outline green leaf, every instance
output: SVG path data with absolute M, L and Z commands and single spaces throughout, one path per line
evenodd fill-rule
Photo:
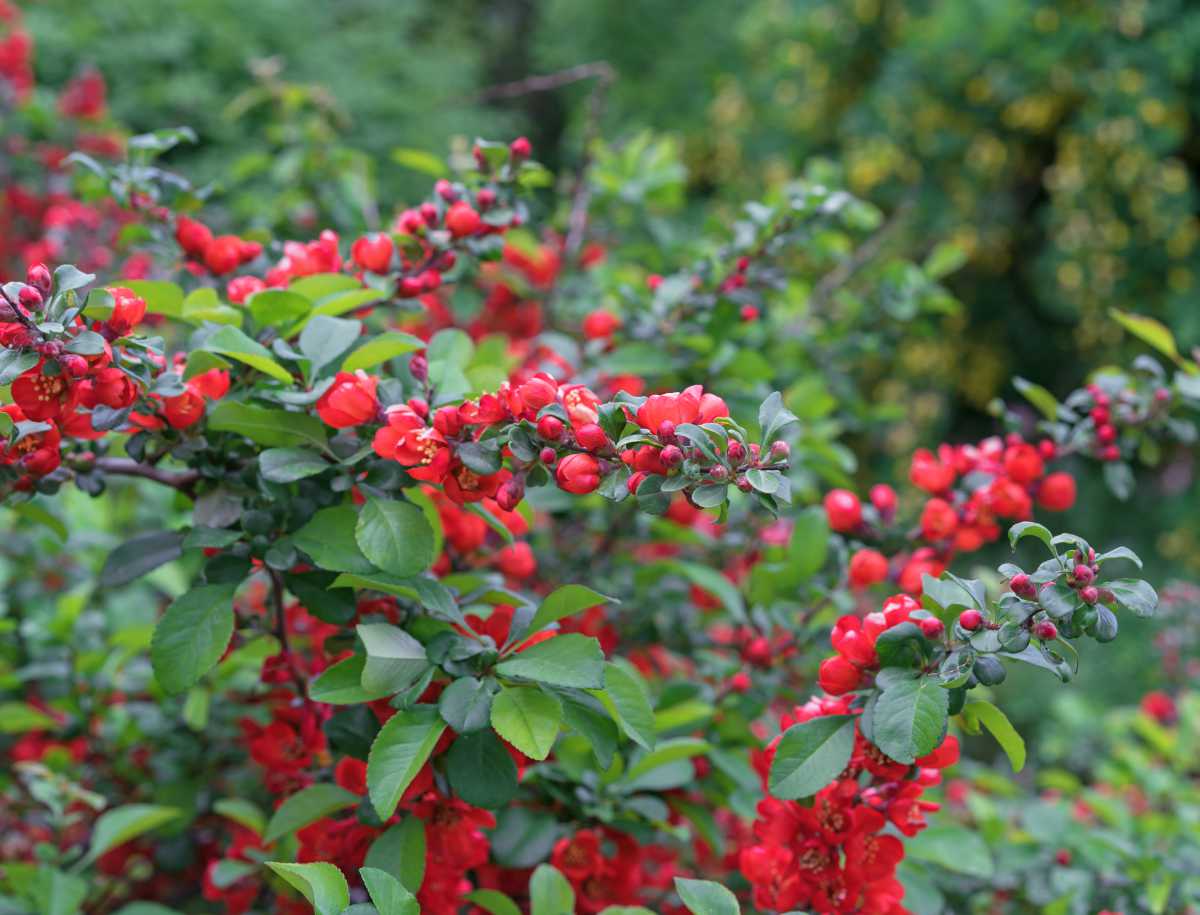
M 399 692 L 417 679 L 429 666 L 424 645 L 404 630 L 388 623 L 371 623 L 357 625 L 357 631 L 366 649 L 367 656 L 362 675 L 362 687 L 369 695 L 381 692 L 388 694 Z
M 420 915 L 420 908 L 415 897 L 395 876 L 385 870 L 364 866 L 358 871 L 379 915 Z
M 354 320 L 340 319 L 318 313 L 305 326 L 299 337 L 299 350 L 310 362 L 309 378 L 320 376 L 322 370 L 343 354 L 359 339 L 362 329 L 362 323 Z
M 573 915 L 575 908 L 575 892 L 563 874 L 551 865 L 541 864 L 534 871 L 529 883 L 530 891 L 531 915 Z
M 35 905 L 38 915 L 73 915 L 81 911 L 89 889 L 88 880 L 44 865 L 38 867 L 29 885 L 28 892 Z M 25 911 L 25 906 L 18 906 L 15 911 Z
M 18 701 L 0 702 L 0 734 L 18 734 L 33 730 L 49 730 L 57 729 L 58 725 L 57 721 L 53 718 L 32 706 Z
M 626 781 L 633 782 L 656 769 L 674 762 L 702 755 L 711 749 L 711 745 L 704 740 L 690 737 L 682 737 L 659 742 L 653 750 L 647 753 L 630 766 L 624 777 Z
M 85 861 L 92 862 L 110 850 L 181 816 L 181 811 L 173 807 L 150 804 L 130 804 L 106 811 L 96 820 Z
M 367 781 L 370 800 L 380 818 L 386 820 L 393 814 L 404 792 L 428 759 L 445 726 L 434 706 L 417 705 L 397 712 L 382 727 L 372 744 L 368 759 Z
M 640 674 L 630 666 L 610 662 L 605 665 L 605 689 L 592 693 L 609 707 L 614 719 L 634 742 L 646 749 L 653 749 L 656 742 L 655 720 L 648 689 Z
M 778 745 L 769 774 L 769 791 L 773 796 L 786 800 L 796 800 L 811 796 L 834 780 L 845 768 L 853 751 L 855 739 L 854 716 L 839 715 L 818 718 L 792 726 L 783 735 Z
M 557 686 L 600 689 L 604 684 L 604 657 L 598 639 L 571 632 L 540 642 L 510 656 L 496 667 L 497 673 L 509 677 L 519 677 Z
M 54 270 L 54 291 L 59 294 L 68 291 L 80 289 L 95 280 L 95 274 L 84 273 L 72 265 L 64 264 Z
M 324 449 L 326 438 L 325 428 L 318 418 L 309 415 L 285 410 L 260 407 L 231 400 L 222 400 L 210 408 L 207 419 L 207 427 L 214 431 L 227 431 L 240 434 L 259 444 L 271 447 L 306 445 Z
M 216 290 L 210 287 L 200 287 L 193 290 L 187 294 L 182 304 L 179 317 L 186 322 L 197 325 L 209 322 L 225 325 L 238 325 L 242 324 L 243 314 L 240 309 L 229 306 L 221 301 Z
M 439 711 L 445 721 L 457 732 L 461 734 L 470 733 L 486 727 L 489 722 L 493 693 L 493 688 L 486 682 L 470 677 L 462 677 L 455 680 L 444 690 L 439 698 Z
M 391 153 L 392 160 L 402 166 L 435 178 L 440 178 L 448 175 L 448 168 L 438 156 L 424 150 L 412 148 L 394 148 Z
M 1035 522 L 1023 521 L 1011 526 L 1008 534 L 1011 546 L 1015 549 L 1017 542 L 1026 537 L 1032 536 L 1044 543 L 1053 554 L 1057 555 L 1057 551 L 1053 543 L 1053 536 L 1049 529 L 1042 525 Z
M 991 853 L 985 840 L 979 832 L 959 826 L 949 825 L 935 825 L 924 830 L 915 837 L 906 840 L 906 853 L 908 857 L 935 863 L 950 871 L 985 880 L 992 878 L 995 869 Z
M 497 734 L 527 756 L 536 760 L 544 760 L 549 753 L 557 737 L 562 719 L 562 709 L 560 701 L 555 697 L 535 687 L 519 687 L 503 688 L 494 698 L 491 710 L 491 723 Z
M 1153 318 L 1112 309 L 1110 313 L 1116 322 L 1132 334 L 1163 354 L 1176 361 L 1180 359 L 1176 343 L 1171 331 L 1159 321 Z
M 180 693 L 191 687 L 219 661 L 230 641 L 235 623 L 232 601 L 235 587 L 228 584 L 201 585 L 185 593 L 171 603 L 155 628 L 151 643 L 151 660 L 156 678 L 167 693 Z
M 273 289 L 260 290 L 249 297 L 246 303 L 256 327 L 279 326 L 292 323 L 308 314 L 313 306 L 309 299 L 293 290 Z
M 746 613 L 741 594 L 733 583 L 717 570 L 700 564 L 674 560 L 656 563 L 656 567 L 675 572 L 683 576 L 692 584 L 708 592 L 718 599 L 736 620 L 745 621 Z
M 251 801 L 240 798 L 223 798 L 213 802 L 213 811 L 217 814 L 227 818 L 245 827 L 261 837 L 266 826 L 266 819 L 261 810 Z
M 420 508 L 410 503 L 372 498 L 367 500 L 359 514 L 355 530 L 355 538 L 363 554 L 376 566 L 385 572 L 400 577 L 412 576 L 428 568 L 434 560 L 433 547 L 433 531 Z
M 1053 422 L 1058 419 L 1059 409 L 1059 403 L 1053 394 L 1045 388 L 1017 376 L 1013 381 L 1014 387 L 1034 406 L 1039 410 L 1046 419 Z
M 1120 559 L 1125 559 L 1131 561 L 1140 569 L 1143 567 L 1142 561 L 1137 554 L 1127 547 L 1121 546 L 1105 552 L 1096 557 L 1097 563 L 1102 563 L 1109 560 Z
M 313 906 L 317 915 L 338 915 L 349 906 L 349 889 L 345 877 L 335 865 L 326 862 L 300 863 L 269 862 L 264 863 L 289 884 L 300 892 Z
M 356 535 L 358 515 L 352 506 L 342 505 L 320 510 L 292 536 L 296 547 L 308 554 L 318 566 L 327 570 L 364 574 L 374 571 L 374 566 L 360 551 Z
M 314 701 L 338 705 L 360 704 L 377 700 L 390 694 L 387 688 L 369 693 L 361 684 L 363 670 L 367 659 L 360 655 L 352 655 L 327 668 L 309 685 L 309 697 Z
M 357 804 L 361 800 L 359 796 L 335 784 L 323 783 L 309 786 L 290 796 L 276 809 L 267 826 L 263 837 L 267 843 L 271 843 L 335 812 Z
M 764 447 L 769 446 L 786 426 L 797 421 L 797 417 L 783 405 L 782 395 L 778 392 L 774 392 L 763 401 L 760 407 L 758 416 Z
M 421 820 L 413 816 L 408 816 L 389 828 L 375 840 L 368 851 L 365 862 L 367 866 L 381 869 L 395 876 L 410 893 L 417 893 L 422 885 L 425 869 L 426 847 L 425 827 Z
M 930 753 L 941 741 L 945 728 L 948 711 L 948 691 L 931 678 L 925 677 L 915 680 L 902 680 L 889 685 L 877 699 L 873 719 L 873 741 L 881 751 L 900 763 L 911 764 L 918 757 Z
M 146 301 L 148 312 L 176 319 L 181 316 L 184 297 L 183 290 L 176 284 L 171 282 L 150 280 L 125 280 L 121 283 Z
M 674 881 L 676 890 L 685 906 L 696 915 L 739 915 L 740 908 L 736 898 L 730 890 L 716 882 L 676 877 Z
M 1132 612 L 1136 615 L 1144 618 L 1153 616 L 1157 608 L 1158 602 L 1158 596 L 1154 588 L 1146 581 L 1134 579 L 1118 579 L 1104 582 L 1102 586 L 1112 591 L 1115 599 L 1119 606 Z
M 489 809 L 497 809 L 508 805 L 516 795 L 518 788 L 518 772 L 511 755 L 493 731 L 489 729 L 462 735 L 457 738 L 446 755 L 446 773 L 452 789 L 461 799 L 474 806 Z
M 994 737 L 1008 756 L 1014 772 L 1019 772 L 1023 769 L 1026 758 L 1026 749 L 1024 741 L 1003 712 L 992 703 L 982 700 L 973 700 L 964 707 L 962 714 L 971 724 L 982 724 Z
M 302 277 L 290 282 L 289 290 L 306 298 L 312 303 L 337 293 L 361 289 L 361 283 L 354 277 L 341 273 L 320 273 Z
M 617 601 L 590 588 L 577 584 L 568 584 L 555 590 L 543 600 L 525 632 L 530 633 L 537 632 L 549 625 L 577 612 L 601 604 Z
M 293 381 L 292 375 L 272 357 L 269 351 L 238 328 L 231 325 L 224 325 L 206 339 L 201 349 L 237 360 L 263 373 L 289 384 Z
M 496 890 L 480 889 L 467 894 L 464 899 L 494 915 L 521 915 L 521 909 L 506 895 Z
M 392 331 L 375 335 L 368 338 L 345 358 L 341 366 L 341 371 L 352 372 L 361 369 L 369 369 L 398 356 L 424 349 L 426 344 L 419 338 L 403 332 Z
M 318 474 L 332 466 L 316 452 L 302 448 L 271 448 L 260 453 L 259 458 L 260 471 L 264 479 L 278 483 L 289 483 Z
M 1055 582 L 1039 589 L 1037 599 L 1041 606 L 1046 609 L 1047 614 L 1056 619 L 1062 619 L 1071 615 L 1081 603 L 1076 592 L 1069 586 L 1062 582 Z
M 107 556 L 99 577 L 102 586 L 117 587 L 131 582 L 164 564 L 182 556 L 183 535 L 173 531 L 159 531 L 136 536 L 118 546 Z

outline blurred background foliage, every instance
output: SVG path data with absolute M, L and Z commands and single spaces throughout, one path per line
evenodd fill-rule
M 891 432 L 864 452 L 864 480 L 891 460 L 898 476 L 911 449 L 940 440 L 967 441 L 996 428 L 986 406 L 997 396 L 1015 398 L 1008 379 L 1021 374 L 1064 394 L 1095 369 L 1141 352 L 1107 316 L 1113 306 L 1160 318 L 1188 347 L 1200 341 L 1200 222 L 1196 216 L 1200 142 L 1200 6 L 1183 0 L 680 0 L 337 0 L 158 0 L 43 0 L 23 6 L 36 42 L 38 81 L 57 87 L 86 64 L 98 67 L 109 81 L 112 113 L 134 133 L 181 123 L 196 128 L 201 142 L 172 151 L 167 164 L 212 189 L 215 206 L 229 228 L 279 230 L 305 239 L 329 223 L 345 233 L 383 226 L 397 206 L 416 199 L 448 154 L 466 155 L 472 137 L 526 134 L 567 191 L 586 149 L 592 151 L 595 221 L 648 270 L 667 269 L 660 252 L 701 226 L 719 231 L 734 221 L 744 200 L 770 196 L 801 174 L 841 184 L 881 208 L 881 255 L 965 257 L 942 281 L 965 307 L 947 308 L 932 332 L 916 328 L 880 357 L 870 398 L 891 410 Z M 1147 576 L 1159 581 L 1200 571 L 1196 510 L 1173 481 L 1193 479 L 1191 467 L 1148 483 L 1160 513 L 1131 512 L 1107 491 L 1097 475 L 1082 482 L 1080 502 L 1063 525 L 1102 543 L 1127 541 L 1149 558 Z M 1098 699 L 1126 701 L 1159 682 L 1147 651 L 1085 664 Z M 498 86 L 600 60 L 615 72 L 593 124 L 594 77 L 541 92 L 496 93 Z M 1016 677 L 1010 693 L 1026 693 L 1023 727 L 1041 713 L 1036 684 Z M 620 216 L 631 202 L 640 216 L 617 241 Z

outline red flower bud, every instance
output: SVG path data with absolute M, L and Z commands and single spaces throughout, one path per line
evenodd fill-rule
M 558 417 L 548 413 L 540 418 L 537 423 L 537 430 L 540 437 L 549 441 L 560 441 L 564 430 L 564 424 Z
M 931 640 L 937 640 L 941 638 L 945 631 L 945 627 L 941 620 L 933 617 L 921 619 L 918 624 L 924 636 Z
M 684 456 L 682 451 L 677 445 L 666 445 L 659 451 L 659 459 L 666 467 L 671 468 L 679 466 L 684 461 Z
M 424 382 L 428 376 L 428 361 L 426 356 L 422 353 L 417 353 L 410 358 L 409 363 L 409 370 L 414 379 L 419 382 Z
M 887 558 L 877 550 L 871 549 L 863 549 L 856 552 L 851 558 L 848 570 L 849 582 L 852 588 L 864 588 L 885 580 L 888 574 L 889 566 Z
M 1094 586 L 1089 585 L 1081 589 L 1079 593 L 1081 599 L 1085 604 L 1094 605 L 1099 599 L 1100 595 L 1100 591 Z
M 52 277 L 50 272 L 46 265 L 41 263 L 37 263 L 30 266 L 27 271 L 26 282 L 36 288 L 42 294 L 43 299 L 49 296 L 52 288 Z
M 445 222 L 447 228 L 453 237 L 459 238 L 476 234 L 482 225 L 481 219 L 477 211 L 469 204 L 464 201 L 460 201 L 453 204 L 446 213 Z
M 859 498 L 853 493 L 844 489 L 835 489 L 827 493 L 823 501 L 824 507 L 830 527 L 835 531 L 843 533 L 848 533 L 857 529 L 862 521 L 862 507 Z
M 181 249 L 189 256 L 195 258 L 203 258 L 207 248 L 214 238 L 212 231 L 204 224 L 181 214 L 176 221 L 175 238 Z
M 1058 635 L 1058 630 L 1054 623 L 1047 620 L 1040 620 L 1033 625 L 1033 635 L 1039 639 L 1045 641 L 1054 640 Z
M 581 495 L 595 491 L 600 486 L 600 465 L 598 460 L 590 454 L 569 454 L 560 461 L 556 469 L 556 480 L 559 487 L 570 493 Z
M 594 452 L 602 450 L 610 445 L 610 440 L 602 428 L 597 423 L 586 423 L 576 430 L 576 439 L 583 448 Z
M 545 447 L 539 452 L 539 460 L 548 467 L 552 467 L 557 459 L 557 453 L 553 448 Z
M 745 446 L 740 442 L 736 440 L 731 440 L 727 447 L 727 456 L 730 462 L 738 466 L 745 458 L 747 453 Z
M 1074 568 L 1072 573 L 1076 584 L 1080 586 L 1085 586 L 1091 583 L 1095 579 L 1095 574 L 1093 570 L 1089 565 L 1081 564 L 1077 564 Z
M 333 383 L 317 402 L 316 408 L 319 416 L 327 425 L 337 429 L 352 427 L 374 420 L 378 414 L 379 406 L 376 396 L 377 378 L 360 370 L 356 373 L 338 372 Z
M 979 610 L 975 609 L 967 609 L 962 612 L 959 617 L 959 624 L 964 630 L 971 631 L 979 629 L 983 622 L 983 617 Z
M 585 318 L 582 326 L 585 337 L 590 340 L 603 339 L 610 337 L 623 323 L 620 317 L 606 310 L 601 309 L 590 312 Z
M 525 489 L 523 480 L 518 477 L 510 477 L 498 490 L 495 499 L 499 506 L 506 511 L 514 511 L 524 497 Z
M 522 136 L 512 141 L 509 146 L 510 154 L 514 161 L 520 161 L 528 158 L 532 152 L 532 147 L 530 142 L 526 137 Z
M 1076 498 L 1076 484 L 1072 476 L 1064 472 L 1057 472 L 1049 475 L 1042 481 L 1037 493 L 1038 504 L 1049 511 L 1064 511 L 1072 507 Z
M 862 675 L 858 668 L 839 655 L 825 659 L 820 665 L 819 669 L 818 682 L 822 690 L 831 695 L 835 696 L 844 694 L 857 688 L 861 681 Z
M 1036 595 L 1036 588 L 1026 573 L 1019 573 L 1011 578 L 1010 585 L 1012 592 L 1025 599 L 1033 599 Z
M 897 505 L 897 496 L 895 490 L 887 484 L 877 484 L 869 491 L 869 497 L 872 504 L 879 513 L 885 522 L 889 522 L 894 515 Z

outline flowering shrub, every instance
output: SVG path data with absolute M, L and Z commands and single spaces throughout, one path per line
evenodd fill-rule
M 33 263 L 0 290 L 0 497 L 14 519 L 13 556 L 37 574 L 5 579 L 14 640 L 4 646 L 4 753 L 0 894 L 9 909 L 57 913 L 162 907 L 191 911 L 534 912 L 800 910 L 897 914 L 916 909 L 899 866 L 939 805 L 930 794 L 961 755 L 958 735 L 989 731 L 1018 770 L 1028 751 L 989 691 L 1018 663 L 1070 680 L 1078 668 L 1077 639 L 1114 640 L 1119 615 L 1151 616 L 1159 596 L 1146 580 L 1113 576 L 1114 564 L 1142 562 L 1125 546 L 1102 549 L 1033 520 L 1075 502 L 1075 472 L 1054 464 L 1080 455 L 1120 467 L 1150 440 L 1186 444 L 1196 368 L 1179 354 L 1173 382 L 1103 378 L 1063 403 L 1024 382 L 1047 422 L 1036 434 L 1011 410 L 1003 438 L 915 452 L 909 473 L 920 507 L 881 482 L 859 500 L 840 424 L 870 428 L 878 418 L 860 387 L 864 362 L 927 312 L 950 307 L 935 265 L 903 267 L 877 315 L 871 287 L 855 285 L 847 234 L 878 224 L 872 208 L 820 183 L 797 183 L 655 272 L 598 244 L 538 231 L 537 191 L 553 181 L 526 140 L 475 143 L 468 164 L 379 232 L 344 239 L 331 227 L 304 242 L 215 229 L 187 183 L 152 164 L 185 130 L 135 137 L 125 162 L 78 161 L 130 207 L 151 257 L 126 270 Z M 1012 548 L 1040 541 L 1047 558 L 1005 563 L 989 581 L 959 577 L 950 566 L 1005 534 Z M 835 263 L 842 294 L 796 291 Z M 843 344 L 828 325 L 862 321 L 864 332 Z M 825 384 L 850 390 L 836 415 Z M 93 563 L 96 541 L 123 540 Z

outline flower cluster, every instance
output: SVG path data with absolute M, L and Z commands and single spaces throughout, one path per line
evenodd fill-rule
M 887 831 L 889 826 L 910 837 L 926 827 L 925 814 L 937 810 L 939 805 L 921 798 L 927 788 L 941 783 L 941 771 L 958 761 L 958 739 L 950 735 L 938 749 L 907 766 L 888 757 L 864 737 L 856 719 L 853 750 L 848 766 L 833 782 L 816 793 L 811 806 L 767 796 L 758 805 L 751 843 L 742 847 L 739 858 L 740 871 L 752 885 L 755 906 L 777 912 L 809 908 L 822 913 L 859 913 L 863 915 L 902 915 L 904 890 L 894 872 L 905 854 L 902 841 Z M 816 697 L 781 718 L 781 729 L 827 716 L 858 715 L 849 697 Z M 765 785 L 780 738 L 776 738 L 754 761 Z
M 897 495 L 887 484 L 879 484 L 870 491 L 871 510 L 867 514 L 858 496 L 844 488 L 830 491 L 823 501 L 831 529 L 893 552 L 893 559 L 874 546 L 863 547 L 852 555 L 848 574 L 853 587 L 866 587 L 892 578 L 906 593 L 919 594 L 922 575 L 938 575 L 947 568 L 956 552 L 972 552 L 1000 537 L 1003 522 L 1030 519 L 1035 504 L 1048 511 L 1065 511 L 1075 503 L 1076 489 L 1074 478 L 1064 471 L 1047 472 L 1047 463 L 1057 456 L 1056 444 L 1046 439 L 1035 445 L 1013 433 L 1005 438 L 991 437 L 973 445 L 940 445 L 936 452 L 919 448 L 912 457 L 908 479 L 927 496 L 917 519 L 917 534 L 899 541 L 888 531 L 897 523 Z

